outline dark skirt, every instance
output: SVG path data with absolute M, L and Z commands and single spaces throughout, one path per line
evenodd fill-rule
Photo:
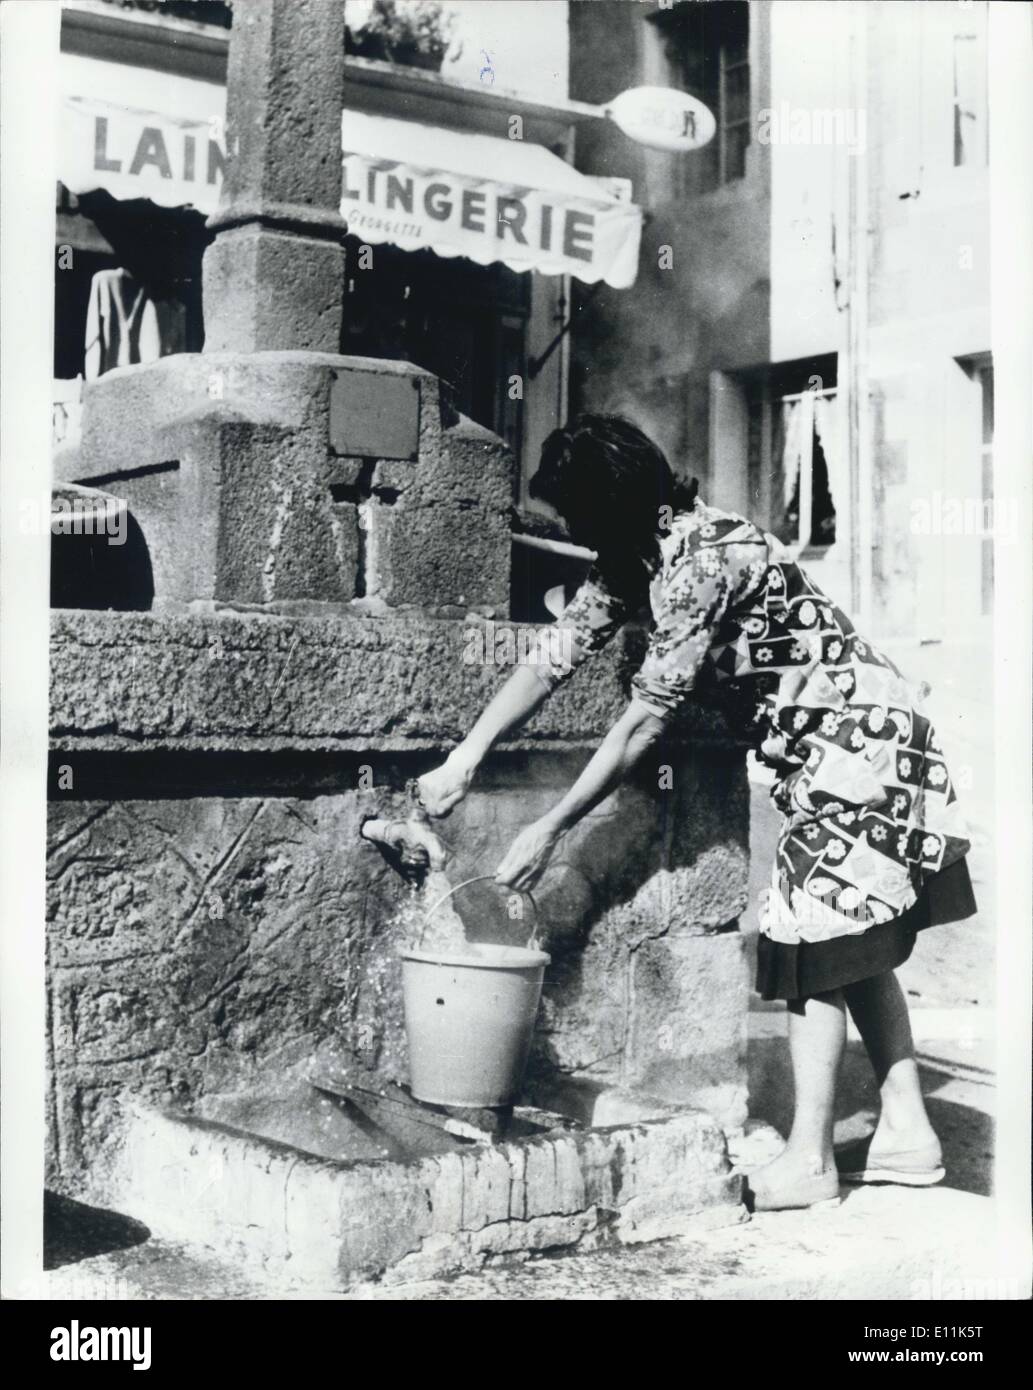
M 965 919 L 978 911 L 967 863 L 963 857 L 928 880 L 914 905 L 899 917 L 871 927 L 862 932 L 813 943 L 783 944 L 759 935 L 756 989 L 764 1000 L 795 1000 L 825 993 L 895 969 L 910 958 L 918 931 L 934 925 Z

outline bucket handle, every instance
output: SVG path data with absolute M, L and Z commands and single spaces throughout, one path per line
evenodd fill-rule
M 495 878 L 494 874 L 489 873 L 475 876 L 463 881 L 451 888 L 434 903 L 425 915 L 423 923 L 417 942 L 417 950 L 421 943 L 431 916 L 447 899 L 460 889 L 476 882 Z M 537 904 L 533 896 L 529 890 L 516 890 L 529 899 L 534 910 L 534 920 L 530 937 L 527 944 L 527 949 L 534 949 L 537 944 L 536 939 L 539 920 L 539 912 Z

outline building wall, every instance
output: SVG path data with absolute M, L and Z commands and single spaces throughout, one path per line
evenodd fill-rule
M 981 537 L 936 535 L 937 518 L 949 525 L 950 502 L 982 499 L 979 455 L 981 414 L 980 394 L 958 359 L 990 351 L 988 170 L 984 161 L 955 168 L 952 112 L 955 35 L 973 33 L 977 44 L 985 39 L 985 6 L 936 3 L 919 6 L 872 5 L 868 37 L 869 59 L 871 247 L 869 370 L 873 393 L 873 443 L 876 481 L 873 572 L 877 630 L 901 637 L 941 638 L 981 624 Z M 915 531 L 929 511 L 931 534 Z
M 787 0 L 767 6 L 770 27 L 768 101 L 757 98 L 758 155 L 767 161 L 770 192 L 770 361 L 782 363 L 837 351 L 840 328 L 835 288 L 835 221 L 841 196 L 845 161 L 855 157 L 847 146 L 817 142 L 826 125 L 800 116 L 837 109 L 846 67 L 842 6 Z M 840 128 L 848 138 L 854 125 L 845 123 Z M 808 135 L 812 137 L 794 144 L 794 137 Z M 760 118 L 763 111 L 771 112 L 767 122 Z M 760 5 L 750 12 L 759 19 Z
M 632 177 L 636 199 L 647 209 L 638 279 L 630 291 L 601 290 L 578 315 L 573 348 L 572 381 L 575 407 L 625 411 L 658 438 L 682 472 L 699 476 L 718 500 L 725 480 L 713 476 L 709 445 L 710 373 L 769 361 L 770 240 L 766 158 L 754 144 L 748 149 L 746 179 L 701 195 L 688 196 L 680 191 L 680 163 L 695 156 L 670 155 L 637 147 L 608 122 L 579 134 L 578 165 L 588 172 Z M 653 7 L 613 0 L 571 6 L 571 98 L 600 104 L 639 82 L 670 83 L 659 36 L 646 17 Z M 751 65 L 764 72 L 768 31 L 763 10 L 751 34 Z M 671 269 L 660 269 L 662 247 L 670 247 Z
M 853 562 L 872 567 L 871 629 L 880 636 L 932 638 L 980 621 L 982 539 L 916 534 L 913 521 L 955 499 L 980 501 L 980 389 L 960 361 L 989 349 L 987 168 L 953 165 L 954 35 L 980 32 L 986 6 L 942 3 L 846 4 L 777 0 L 750 6 L 751 134 L 744 178 L 712 191 L 699 191 L 689 166 L 701 153 L 673 157 L 636 148 L 609 123 L 580 137 L 578 164 L 588 172 L 630 174 L 647 215 L 638 282 L 629 292 L 602 291 L 578 315 L 573 346 L 574 406 L 625 411 L 656 436 L 684 472 L 697 475 L 712 501 L 771 520 L 747 471 L 748 397 L 752 388 L 798 363 L 801 390 L 815 359 L 844 366 L 852 272 L 848 257 L 852 176 L 867 189 L 866 267 L 861 267 L 869 307 L 860 334 L 867 353 L 872 483 L 860 498 L 833 498 L 846 530 L 860 527 L 863 508 L 870 508 L 871 551 Z M 613 0 L 571 6 L 571 97 L 598 103 L 637 83 L 678 84 L 648 16 L 657 7 Z M 818 565 L 835 598 L 850 606 L 849 558 L 839 542 Z M 658 248 L 671 246 L 673 269 L 658 269 Z M 860 67 L 863 105 L 848 98 Z

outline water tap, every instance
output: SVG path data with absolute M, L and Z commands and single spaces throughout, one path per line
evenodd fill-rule
M 429 818 L 420 801 L 418 784 L 414 778 L 407 785 L 407 794 L 412 807 L 409 817 L 405 820 L 370 817 L 362 823 L 360 835 L 385 849 L 402 875 L 409 881 L 419 883 L 428 869 L 442 869 L 450 856 L 450 852 L 431 828 Z

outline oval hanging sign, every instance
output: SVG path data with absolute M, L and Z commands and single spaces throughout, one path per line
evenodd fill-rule
M 623 91 L 606 106 L 606 113 L 625 135 L 643 145 L 668 152 L 684 152 L 700 148 L 710 141 L 717 129 L 714 114 L 701 102 L 688 94 L 667 87 L 643 86 Z

